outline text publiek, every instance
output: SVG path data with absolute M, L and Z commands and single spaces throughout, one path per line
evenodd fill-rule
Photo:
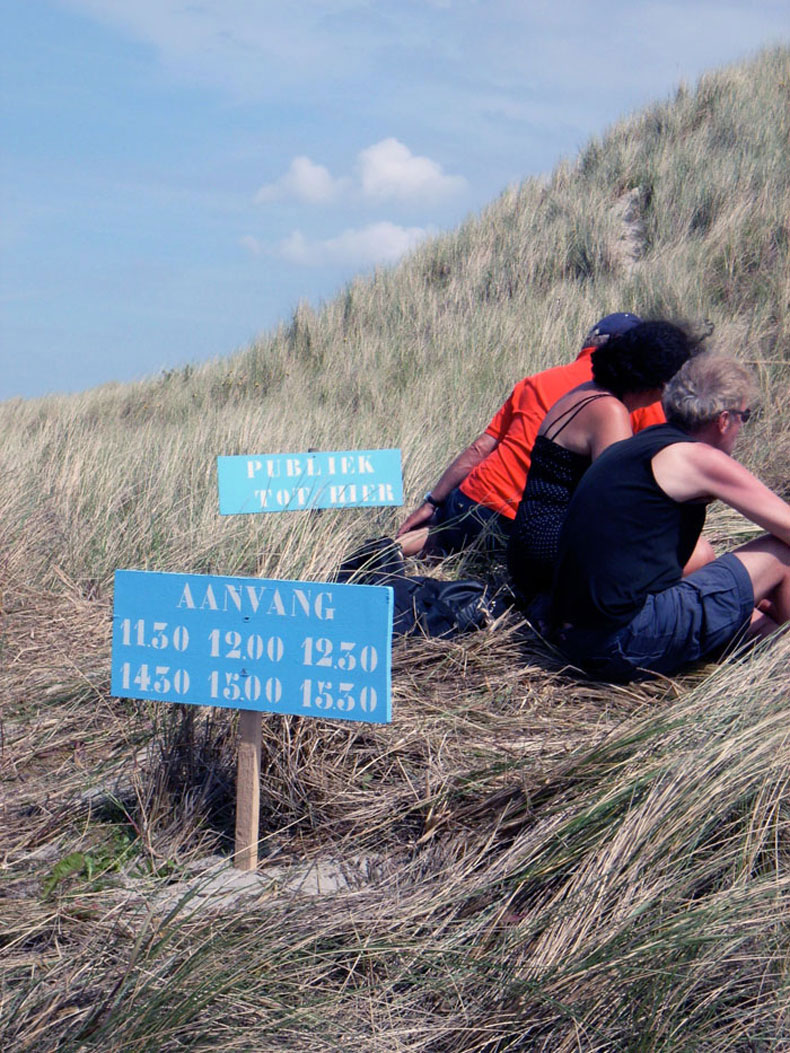
M 277 488 L 253 489 L 262 510 L 275 505 L 281 508 L 305 508 L 316 490 L 315 480 L 319 477 L 326 477 L 328 500 L 331 505 L 356 504 L 381 504 L 395 501 L 392 483 L 332 483 L 328 480 L 334 476 L 375 474 L 375 469 L 368 454 L 346 454 L 337 456 L 327 455 L 323 466 L 313 457 L 266 458 L 262 459 L 252 458 L 247 461 L 247 477 L 252 480 L 257 478 L 266 480 L 281 479 L 293 480 L 292 489 L 281 486 Z M 295 486 L 297 480 L 310 479 L 311 486 Z
M 398 506 L 403 502 L 403 487 L 399 450 L 375 450 L 222 456 L 218 457 L 218 477 L 221 514 L 234 514 L 374 506 Z

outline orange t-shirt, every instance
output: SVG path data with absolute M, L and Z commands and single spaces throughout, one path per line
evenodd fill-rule
M 494 451 L 476 466 L 459 486 L 467 497 L 513 520 L 525 486 L 530 465 L 532 448 L 540 426 L 548 410 L 564 395 L 575 387 L 592 379 L 591 355 L 595 347 L 585 347 L 573 363 L 555 367 L 525 378 L 516 385 L 508 399 L 484 431 L 499 443 Z M 632 427 L 635 433 L 651 425 L 666 422 L 660 403 L 656 402 L 631 414 Z

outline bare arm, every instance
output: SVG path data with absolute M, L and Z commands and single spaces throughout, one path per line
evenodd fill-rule
M 499 444 L 497 439 L 484 432 L 479 436 L 448 465 L 430 492 L 437 503 L 443 501 L 451 491 L 461 483 L 477 465 L 494 451 Z M 411 513 L 398 530 L 397 537 L 426 523 L 434 513 L 434 506 L 426 501 Z
M 718 498 L 760 527 L 786 544 L 790 544 L 790 506 L 749 471 L 727 454 L 703 442 L 695 443 L 678 443 L 661 450 L 653 459 L 653 474 L 661 489 L 676 501 L 708 500 Z

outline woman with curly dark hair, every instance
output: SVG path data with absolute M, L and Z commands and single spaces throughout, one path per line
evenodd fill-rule
M 632 436 L 630 413 L 660 399 L 664 386 L 694 352 L 697 343 L 683 327 L 664 321 L 647 321 L 610 340 L 591 355 L 593 380 L 576 387 L 552 406 L 544 419 L 535 442 L 527 483 L 515 518 L 507 553 L 509 571 L 523 599 L 550 587 L 558 549 L 559 534 L 572 495 L 586 469 L 609 445 Z M 712 551 L 700 559 L 712 558 Z

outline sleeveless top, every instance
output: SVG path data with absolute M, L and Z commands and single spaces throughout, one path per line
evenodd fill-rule
M 677 584 L 703 528 L 707 505 L 695 502 L 677 502 L 664 493 L 653 478 L 652 459 L 661 450 L 676 443 L 697 441 L 670 424 L 651 427 L 635 436 L 612 445 L 590 466 L 571 501 L 561 534 L 554 585 L 553 614 L 558 624 L 571 623 L 574 627 L 613 630 L 628 623 L 641 608 L 648 596 Z
M 592 462 L 589 455 L 568 450 L 555 441 L 564 429 L 588 403 L 603 398 L 615 397 L 608 393 L 598 392 L 585 398 L 558 416 L 545 434 L 536 436 L 528 478 L 516 515 L 508 544 L 507 557 L 510 574 L 519 592 L 525 597 L 550 587 L 558 551 L 560 532 L 572 496 L 581 478 Z

